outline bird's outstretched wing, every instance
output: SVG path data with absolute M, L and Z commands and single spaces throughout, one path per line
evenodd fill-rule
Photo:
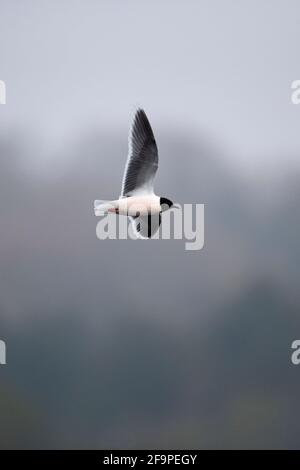
M 135 114 L 129 135 L 129 152 L 123 178 L 122 186 L 121 197 L 128 197 L 133 195 L 152 194 L 153 192 L 153 182 L 158 166 L 158 151 L 153 132 L 144 110 L 138 109 Z
M 158 214 L 154 214 L 146 216 L 130 217 L 131 221 L 135 234 L 139 238 L 151 238 L 158 230 L 161 223 L 161 215 L 159 212 Z

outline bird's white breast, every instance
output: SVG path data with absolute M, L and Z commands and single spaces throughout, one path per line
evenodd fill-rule
M 153 195 L 148 195 L 146 196 L 135 196 L 124 198 L 119 199 L 118 204 L 119 214 L 124 215 L 134 216 L 141 215 L 155 214 L 159 213 L 161 209 L 160 206 L 160 197 Z

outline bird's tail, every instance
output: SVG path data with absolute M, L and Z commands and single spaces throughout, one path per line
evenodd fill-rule
M 94 210 L 95 216 L 102 216 L 108 214 L 115 206 L 114 202 L 113 201 L 105 200 L 95 200 L 94 203 Z

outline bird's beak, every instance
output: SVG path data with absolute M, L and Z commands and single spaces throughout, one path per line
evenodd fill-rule
M 173 204 L 172 209 L 175 209 L 173 208 L 177 209 L 181 209 L 180 205 L 176 204 Z

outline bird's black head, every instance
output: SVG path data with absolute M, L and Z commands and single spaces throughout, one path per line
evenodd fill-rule
M 162 212 L 167 210 L 171 208 L 173 206 L 173 202 L 170 200 L 166 198 L 162 197 L 160 197 L 160 202 L 161 210 Z

